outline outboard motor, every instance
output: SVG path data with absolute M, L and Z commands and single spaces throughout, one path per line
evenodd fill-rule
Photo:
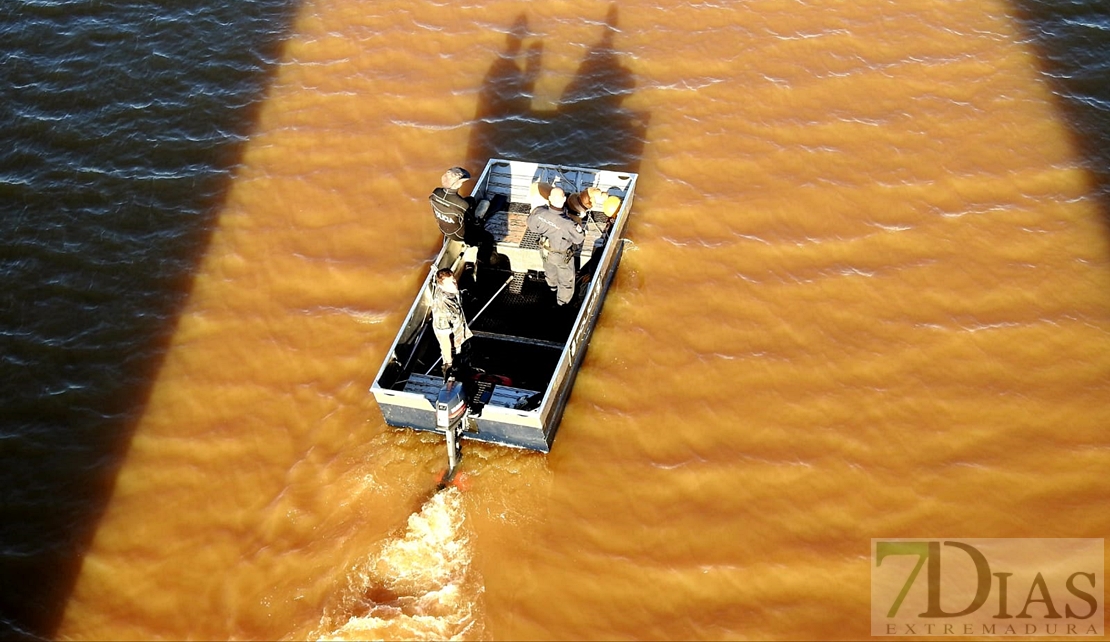
M 444 485 L 450 483 L 456 472 L 461 456 L 461 434 L 465 428 L 464 422 L 467 414 L 467 403 L 463 384 L 450 376 L 444 383 L 439 392 L 436 403 L 436 429 L 444 431 L 446 437 L 448 460 L 448 469 L 442 481 Z

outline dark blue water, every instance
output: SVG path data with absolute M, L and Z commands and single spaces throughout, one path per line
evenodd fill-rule
M 1086 167 L 1095 180 L 1105 221 L 1110 229 L 1110 109 L 1110 3 L 1098 0 L 1013 0 L 1015 15 L 1037 52 L 1041 70 L 1048 79 L 1060 110 L 1070 126 L 1076 146 L 1082 152 Z
M 179 309 L 189 291 L 191 275 L 206 246 L 214 215 L 226 192 L 297 6 L 290 0 L 144 2 L 123 0 L 99 1 L 6 0 L 0 7 L 0 220 L 0 276 L 0 400 L 0 638 L 52 636 L 86 548 L 103 509 Z

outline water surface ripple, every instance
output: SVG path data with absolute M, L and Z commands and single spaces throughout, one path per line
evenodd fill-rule
M 869 633 L 867 548 L 871 537 L 1103 537 L 1107 531 L 1110 406 L 1110 20 L 1103 2 L 879 0 L 845 3 L 786 0 L 451 5 L 341 0 L 196 0 L 163 7 L 131 0 L 15 0 L 0 7 L 0 233 L 0 400 L 0 637 L 86 639 L 291 639 L 360 637 L 538 639 L 862 638 Z M 440 240 L 424 200 L 443 168 L 462 163 L 475 172 L 493 155 L 640 172 L 628 246 L 549 456 L 474 445 L 466 451 L 468 490 L 430 495 L 443 456 L 438 438 L 387 429 L 367 390 Z

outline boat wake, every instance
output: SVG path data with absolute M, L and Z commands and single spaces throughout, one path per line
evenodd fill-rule
M 443 640 L 482 639 L 484 635 L 481 613 L 481 595 L 485 587 L 471 567 L 472 547 L 463 526 L 463 509 L 460 491 L 453 487 L 447 487 L 433 496 L 418 512 L 410 516 L 404 534 L 387 541 L 379 552 L 349 574 L 350 584 L 340 604 L 326 612 L 313 638 L 324 640 L 364 640 L 368 639 Z

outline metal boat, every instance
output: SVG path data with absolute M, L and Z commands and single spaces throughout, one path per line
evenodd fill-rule
M 634 199 L 638 174 L 492 158 L 474 183 L 469 193 L 495 204 L 482 220 L 494 239 L 494 253 L 490 261 L 478 262 L 478 248 L 448 238 L 436 257 L 370 389 L 388 425 L 444 433 L 448 441 L 449 475 L 454 473 L 463 439 L 549 452 L 576 376 L 626 242 L 622 236 Z M 540 186 L 557 187 L 572 195 L 594 187 L 604 195 L 604 202 L 597 202 L 581 219 L 587 236 L 576 256 L 577 279 L 574 299 L 570 305 L 555 307 L 555 296 L 544 280 L 542 250 L 534 233 L 527 231 L 527 220 Z M 434 273 L 443 268 L 451 269 L 460 285 L 464 312 L 474 337 L 467 341 L 467 367 L 457 374 L 443 372 L 438 345 L 429 325 Z

